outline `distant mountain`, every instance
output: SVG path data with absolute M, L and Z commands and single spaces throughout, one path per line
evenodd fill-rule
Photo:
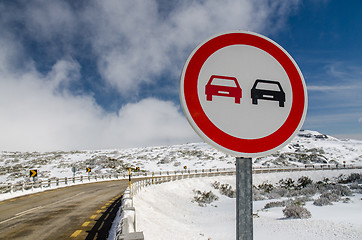
M 67 152 L 61 151 L 40 153 L 36 152 L 0 152 L 0 184 L 15 182 L 29 181 L 29 171 L 36 168 L 40 179 L 71 177 L 73 176 L 72 167 L 76 167 L 76 175 L 86 175 L 86 168 L 90 167 L 92 170 L 91 174 L 127 173 L 129 167 L 134 168 L 139 167 L 141 171 L 168 171 L 183 170 L 185 166 L 190 169 L 231 168 L 235 167 L 235 157 L 220 152 L 205 143 L 190 143 L 181 145 L 111 150 L 83 151 L 71 151 Z M 325 135 L 315 131 L 302 130 L 293 141 L 275 154 L 265 157 L 253 159 L 255 167 L 262 166 L 293 166 L 309 164 L 345 164 L 362 165 L 362 141 L 354 140 L 340 140 L 330 136 Z

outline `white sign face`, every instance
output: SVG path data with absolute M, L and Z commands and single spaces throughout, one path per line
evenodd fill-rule
M 286 145 L 300 129 L 304 121 L 307 107 L 307 93 L 303 77 L 297 65 L 287 52 L 274 42 L 266 37 L 253 33 L 240 31 L 222 34 L 213 37 L 197 47 L 187 60 L 181 77 L 180 88 L 180 99 L 186 116 L 193 128 L 206 142 L 223 151 L 237 156 L 252 157 L 269 154 Z

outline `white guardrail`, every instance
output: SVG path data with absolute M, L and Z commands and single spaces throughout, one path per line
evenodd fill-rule
M 127 188 L 123 196 L 123 200 L 121 212 L 121 217 L 114 240 L 144 240 L 143 232 L 136 232 L 136 218 L 135 209 L 133 206 L 133 196 L 139 192 L 143 188 L 152 184 L 156 184 L 190 178 L 207 177 L 220 176 L 235 175 L 235 169 L 223 169 L 192 170 L 159 172 L 157 175 L 153 174 L 142 179 L 135 180 L 132 184 L 131 189 Z M 306 171 L 321 170 L 329 170 L 352 169 L 362 169 L 362 166 L 344 165 L 305 165 L 300 167 L 262 168 L 253 168 L 253 174 L 280 172 Z
M 124 179 L 128 179 L 129 175 L 125 173 L 120 174 L 115 174 L 93 175 L 59 178 L 54 178 L 46 180 L 41 180 L 31 181 L 19 183 L 11 183 L 3 185 L 0 185 L 0 194 L 17 192 L 22 191 L 38 189 L 38 188 L 43 189 L 53 188 L 61 186 L 67 186 L 75 184 L 87 183 L 101 181 L 120 180 Z M 309 170 L 344 169 L 362 168 L 362 166 L 358 167 L 351 165 L 304 165 L 297 167 L 277 167 L 272 168 L 268 167 L 256 168 L 253 169 L 253 173 L 266 172 L 295 171 Z M 182 176 L 189 175 L 205 173 L 206 174 L 213 174 L 219 172 L 231 171 L 235 171 L 235 168 L 224 168 L 220 169 L 210 169 L 192 170 L 188 170 L 166 171 L 154 172 L 154 177 L 164 176 L 165 177 L 167 176 L 175 178 L 177 175 L 179 180 Z M 132 178 L 142 178 L 147 177 L 151 179 L 153 173 L 149 172 L 132 172 Z M 164 181 L 164 178 L 160 178 L 163 180 L 155 179 L 155 181 Z M 166 181 L 172 181 L 171 179 Z

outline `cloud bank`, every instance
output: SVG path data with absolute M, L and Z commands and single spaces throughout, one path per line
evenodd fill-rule
M 168 87 L 178 88 L 178 79 L 185 60 L 192 50 L 200 42 L 211 35 L 228 30 L 242 29 L 271 34 L 279 31 L 284 25 L 287 17 L 297 9 L 299 1 L 255 1 L 251 0 L 235 1 L 176 1 L 172 3 L 168 1 L 118 1 L 114 0 L 96 1 L 59 1 L 53 2 L 37 0 L 8 4 L 0 2 L 0 26 L 3 30 L 0 40 L 0 127 L 0 150 L 41 151 L 79 149 L 121 148 L 128 147 L 184 143 L 190 141 L 200 141 L 187 122 L 177 102 L 162 100 L 162 96 L 144 97 L 137 95 L 145 85 L 164 87 L 160 79 L 168 81 Z M 74 91 L 75 86 L 85 84 L 85 77 L 83 71 L 86 67 L 79 58 L 93 59 L 95 68 L 103 88 L 112 87 L 126 100 L 128 96 L 134 101 L 122 102 L 120 110 L 114 112 L 105 111 L 96 101 L 93 92 Z M 50 66 L 48 70 L 41 70 L 43 63 Z

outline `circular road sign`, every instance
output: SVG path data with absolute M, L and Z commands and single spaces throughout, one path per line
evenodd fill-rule
M 245 157 L 258 157 L 270 154 L 281 148 L 291 141 L 303 125 L 307 110 L 307 91 L 303 76 L 298 66 L 289 53 L 271 39 L 256 33 L 241 31 L 222 33 L 214 36 L 197 46 L 187 60 L 182 72 L 180 84 L 180 101 L 185 114 L 190 124 L 200 137 L 214 147 L 231 155 Z

